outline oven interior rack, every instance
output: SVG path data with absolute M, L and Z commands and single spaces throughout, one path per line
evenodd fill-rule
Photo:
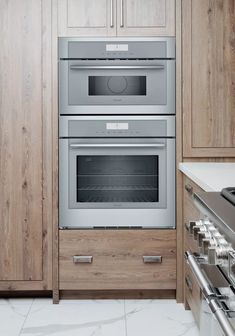
M 106 191 L 113 190 L 111 191 L 115 190 L 119 191 L 120 190 L 157 190 L 157 187 L 149 185 L 128 185 L 124 186 L 116 185 L 89 185 L 85 186 L 80 186 L 76 189 L 82 191 L 82 190 L 86 191 L 93 190 L 102 190 L 100 191 L 108 190 Z

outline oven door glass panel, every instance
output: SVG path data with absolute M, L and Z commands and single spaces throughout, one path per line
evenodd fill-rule
M 158 156 L 130 156 L 112 155 L 104 156 L 101 155 L 97 156 L 77 156 L 76 165 L 76 199 L 77 203 L 154 203 L 159 201 L 159 178 L 158 173 L 159 169 Z
M 88 76 L 89 85 L 89 89 L 88 96 L 126 96 L 130 95 L 137 96 L 146 96 L 146 76 Z
M 168 179 L 169 168 L 167 164 L 168 142 L 164 139 L 136 139 L 127 140 L 121 139 L 103 139 L 96 143 L 77 139 L 69 141 L 69 179 L 68 183 L 69 199 L 69 208 L 74 209 L 94 209 L 117 208 L 129 209 L 133 208 L 144 209 L 150 208 L 159 209 L 165 209 L 167 206 L 167 183 L 171 183 L 171 178 Z

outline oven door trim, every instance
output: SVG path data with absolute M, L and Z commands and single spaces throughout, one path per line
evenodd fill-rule
M 121 209 L 152 208 L 166 208 L 167 204 L 166 193 L 166 189 L 167 177 L 164 172 L 167 170 L 167 160 L 166 156 L 167 148 L 167 144 L 166 139 L 137 139 L 139 138 L 131 139 L 119 139 L 108 138 L 104 139 L 92 139 L 90 142 L 79 139 L 70 139 L 68 144 L 69 158 L 69 202 L 69 208 L 72 209 L 114 209 L 118 207 Z M 155 173 L 160 175 L 159 180 L 159 200 L 156 204 L 136 202 L 132 203 L 124 202 L 126 203 L 90 203 L 84 204 L 75 202 L 76 196 L 76 181 L 74 180 L 76 177 L 76 160 L 77 156 L 89 156 L 155 156 L 159 156 L 159 172 Z
M 91 115 L 104 114 L 110 114 L 110 109 L 112 109 L 112 114 L 121 114 L 119 115 L 128 114 L 175 114 L 175 60 L 164 60 L 164 64 L 166 64 L 167 77 L 166 80 L 166 105 L 149 105 L 145 103 L 140 104 L 140 97 L 137 97 L 138 99 L 133 98 L 133 104 L 123 104 L 123 105 L 115 103 L 113 104 L 93 104 L 86 103 L 86 105 L 68 105 L 69 97 L 68 99 L 69 81 L 68 79 L 69 75 L 69 67 L 70 61 L 66 60 L 60 60 L 59 63 L 59 111 L 60 115 L 86 115 L 93 114 Z M 136 70 L 140 74 L 145 68 Z M 161 61 L 157 59 L 157 63 L 161 63 Z M 91 69 L 92 74 L 95 70 Z M 148 86 L 148 77 L 147 79 L 147 88 Z M 135 70 L 130 70 L 134 73 Z M 148 72 L 151 70 L 144 70 Z M 155 76 L 152 74 L 151 78 Z M 146 95 L 145 100 L 148 99 Z
M 98 209 L 69 209 L 69 176 L 69 144 L 72 139 L 60 139 L 59 152 L 60 169 L 59 172 L 59 224 L 60 228 L 83 228 L 106 227 L 125 227 L 166 228 L 175 228 L 175 139 L 169 138 L 165 140 L 167 145 L 166 158 L 167 163 L 166 170 L 167 179 L 166 188 L 166 207 L 161 209 L 157 208 L 144 208 L 139 209 L 133 208 L 120 208 L 116 209 L 112 208 Z

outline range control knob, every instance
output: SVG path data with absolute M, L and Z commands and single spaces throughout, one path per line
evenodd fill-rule
M 202 232 L 204 235 L 208 232 L 207 230 L 207 226 L 206 226 L 203 224 L 197 224 L 197 225 L 193 227 L 193 232 L 194 238 L 195 240 L 199 239 L 198 237 Z M 206 236 L 203 237 L 206 238 Z
M 193 231 L 195 227 L 199 227 L 200 228 L 204 227 L 204 222 L 203 220 L 200 220 L 196 221 L 190 221 L 189 223 L 190 233 L 193 234 Z
M 232 248 L 231 244 L 227 243 L 226 244 L 218 246 L 210 246 L 208 249 L 208 263 L 212 265 L 221 264 L 223 261 L 228 259 L 229 252 L 233 249 Z
M 202 240 L 202 252 L 204 255 L 208 255 L 208 251 L 210 247 L 215 247 L 216 245 L 216 243 L 214 239 L 212 238 L 214 237 L 209 238 L 208 235 L 209 234 L 206 234 L 206 238 Z
M 206 232 L 198 232 L 198 234 L 197 238 L 199 247 L 203 247 L 202 246 L 203 239 L 206 239 Z
M 193 228 L 196 226 L 197 222 L 195 221 L 189 221 L 189 230 L 190 234 L 193 234 Z
M 200 231 L 200 226 L 197 226 L 197 225 L 193 227 L 193 235 L 195 240 L 197 240 L 197 236 Z
M 207 255 L 208 253 L 208 249 L 210 245 L 210 239 L 203 239 L 202 242 L 202 251 L 203 255 Z
M 208 247 L 208 263 L 211 265 L 216 265 L 217 261 L 216 248 L 215 246 L 212 246 Z

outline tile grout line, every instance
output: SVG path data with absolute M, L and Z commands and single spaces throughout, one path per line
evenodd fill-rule
M 35 297 L 32 301 L 31 305 L 30 306 L 27 314 L 26 315 L 23 323 L 18 336 L 22 335 L 22 332 L 24 328 L 24 326 L 28 317 L 32 307 L 35 300 Z
M 127 329 L 127 324 L 126 309 L 126 301 L 124 298 L 124 309 L 125 323 L 125 328 L 126 336 L 128 336 Z

